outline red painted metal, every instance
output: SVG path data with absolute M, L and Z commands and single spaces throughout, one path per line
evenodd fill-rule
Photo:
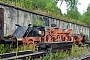
M 38 42 L 41 42 L 41 37 L 26 37 L 22 39 L 23 44 L 34 44 Z
M 83 37 L 84 36 L 78 35 L 73 34 L 75 35 L 70 34 L 72 33 L 72 30 L 70 29 L 67 30 L 65 29 L 51 28 L 53 29 L 49 29 L 45 32 L 45 36 L 44 35 L 44 31 L 42 31 L 41 35 L 45 37 L 27 37 L 26 37 L 21 40 L 23 43 L 24 44 L 32 44 L 40 42 L 57 42 L 68 41 L 75 42 L 73 43 L 77 44 L 82 41 Z M 74 38 L 74 36 L 77 36 L 77 38 Z
M 22 42 L 24 43 L 22 44 L 33 44 L 41 42 L 57 42 L 68 41 L 75 42 L 73 43 L 77 44 L 83 40 L 83 36 L 81 35 L 76 34 L 72 35 L 71 32 L 72 34 L 72 30 L 70 29 L 66 30 L 68 29 L 64 29 L 52 28 L 53 29 L 48 29 L 45 33 L 45 37 L 44 35 L 44 31 L 41 31 L 41 36 L 44 36 L 42 37 L 31 37 L 31 36 L 20 39 L 17 39 Z M 77 38 L 75 38 L 76 35 Z
M 4 36 L 4 22 L 3 17 L 4 19 L 4 13 L 2 8 L 0 8 L 0 40 L 2 40 Z
M 46 32 L 46 33 L 45 37 L 44 42 L 57 42 L 68 41 L 75 42 L 73 43 L 77 44 L 82 41 L 83 37 L 84 36 L 78 35 L 74 35 L 70 34 L 72 33 L 72 30 L 71 29 L 65 30 L 67 29 L 63 29 L 59 30 L 58 28 L 51 28 L 53 29 L 48 29 Z M 77 38 L 74 38 L 74 36 L 77 36 Z

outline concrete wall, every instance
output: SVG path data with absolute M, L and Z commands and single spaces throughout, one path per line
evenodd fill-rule
M 28 24 L 32 24 L 32 26 L 35 19 L 42 21 L 44 21 L 45 24 L 43 24 L 47 26 L 44 26 L 47 28 L 45 29 L 51 28 L 51 24 L 56 24 L 56 26 L 60 29 L 71 29 L 74 31 L 71 33 L 75 33 L 78 34 L 82 32 L 82 33 L 87 34 L 89 35 L 90 31 L 90 28 L 86 26 L 81 25 L 74 23 L 72 23 L 62 20 L 49 16 L 44 15 L 37 13 L 29 11 L 16 7 L 4 4 L 0 3 L 0 8 L 3 8 L 4 10 L 4 34 L 11 34 L 15 31 L 16 27 L 15 24 L 19 24 L 23 26 L 27 26 Z

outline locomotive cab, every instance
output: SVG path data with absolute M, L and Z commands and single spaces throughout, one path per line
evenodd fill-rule
M 36 26 L 30 27 L 30 25 L 28 26 L 24 26 L 16 25 L 18 26 L 14 33 L 13 32 L 13 37 L 19 38 L 18 39 L 18 41 L 23 43 L 21 44 L 32 44 L 40 42 L 43 42 L 41 41 L 45 38 L 43 38 L 45 35 L 45 30 L 43 26 Z

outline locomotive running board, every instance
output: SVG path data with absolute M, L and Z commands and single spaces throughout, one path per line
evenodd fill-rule
M 43 42 L 39 43 L 36 47 L 38 48 L 38 52 L 39 51 L 51 52 L 55 52 L 61 50 L 70 50 L 72 48 L 73 42 L 68 41 L 64 41 L 62 42 Z

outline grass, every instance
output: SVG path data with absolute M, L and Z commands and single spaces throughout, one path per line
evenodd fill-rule
M 16 52 L 20 51 L 31 50 L 36 51 L 36 47 L 35 49 L 36 44 L 27 45 L 21 46 L 18 47 L 18 51 L 17 48 L 13 49 L 12 50 L 12 46 L 11 44 L 9 48 L 8 44 L 4 49 L 4 45 L 2 44 L 0 44 L 0 54 L 2 54 L 12 52 Z
M 44 57 L 40 57 L 39 59 L 37 58 L 36 60 L 54 60 L 65 59 L 69 58 L 72 59 L 76 57 L 76 58 L 81 56 L 82 55 L 87 53 L 90 52 L 89 50 L 90 50 L 87 46 L 86 48 L 86 45 L 83 45 L 83 47 L 78 47 L 78 45 L 73 45 L 71 50 L 69 51 L 65 50 L 67 51 L 60 50 L 62 51 L 58 51 L 55 53 L 50 53 L 48 54 Z M 31 50 L 36 51 L 35 48 L 36 44 L 32 44 L 30 45 L 19 46 L 18 49 L 17 51 L 17 49 L 7 48 L 9 47 L 3 48 L 5 46 L 1 45 L 0 46 L 0 54 L 11 52 L 14 52 L 12 51 L 17 52 L 15 51 L 19 52 L 18 51 Z M 31 58 L 26 58 L 27 60 Z
M 77 23 L 83 25 L 88 26 L 87 23 L 83 22 L 79 20 L 72 19 L 67 17 L 61 16 L 60 13 L 54 12 L 43 10 L 39 8 L 37 9 L 33 9 L 32 6 L 28 6 L 27 8 L 27 6 L 25 7 L 22 3 L 18 2 L 14 3 L 16 2 L 12 2 L 8 0 L 7 1 L 3 0 L 4 1 L 0 0 L 0 2 L 14 6 L 15 6 L 29 10 L 35 12 L 46 15 L 51 16 L 58 18 L 62 20 L 67 20 L 65 21 Z M 26 1 L 26 3 L 27 3 L 27 2 Z
M 36 47 L 35 49 L 36 44 L 31 44 L 29 45 L 19 46 L 18 49 L 18 51 L 30 50 L 36 51 Z M 13 51 L 17 51 L 17 47 L 16 49 L 13 49 Z
M 90 48 L 88 48 L 85 44 L 79 43 L 82 44 L 83 47 L 79 47 L 78 45 L 73 45 L 71 50 L 69 51 L 65 50 L 67 51 L 60 50 L 62 51 L 58 51 L 55 53 L 50 53 L 45 56 L 46 57 L 41 57 L 38 59 L 35 60 L 53 60 L 66 59 L 68 58 L 73 59 L 75 56 L 76 58 L 81 56 L 82 55 L 86 54 L 86 53 L 90 52 L 90 50 L 89 52 Z M 34 49 L 37 49 L 35 48 L 36 44 L 25 45 L 21 46 L 18 47 L 18 45 L 16 49 L 12 49 L 11 47 L 13 46 L 11 44 L 9 48 L 8 44 L 7 47 L 4 48 L 4 45 L 2 43 L 0 46 L 0 54 L 2 54 L 12 52 L 16 52 L 20 51 L 29 50 L 38 51 Z M 27 60 L 29 59 L 31 58 L 27 58 Z
M 79 47 L 76 45 L 74 45 L 71 50 L 72 51 L 66 51 L 68 50 L 64 51 L 62 50 L 58 52 L 58 51 L 55 53 L 49 53 L 51 54 L 44 56 L 46 57 L 41 57 L 38 59 L 35 60 L 58 60 L 63 59 L 67 60 L 68 58 L 72 60 L 72 59 L 76 57 L 76 58 L 81 56 L 82 55 L 86 54 L 86 53 L 90 52 L 89 49 L 90 51 L 90 49 L 85 46 L 87 45 L 83 45 L 83 47 Z
M 10 48 L 8 44 L 4 49 L 4 45 L 2 44 L 0 44 L 0 54 L 7 53 L 8 53 L 13 50 L 12 49 L 11 46 L 13 45 L 10 45 Z

